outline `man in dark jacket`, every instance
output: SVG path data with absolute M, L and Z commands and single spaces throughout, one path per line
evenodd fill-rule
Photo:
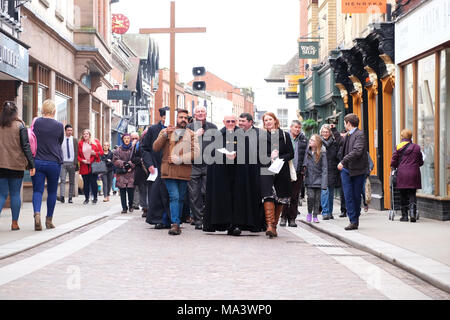
M 360 121 L 357 115 L 352 113 L 345 116 L 344 119 L 344 124 L 347 131 L 347 135 L 344 140 L 343 147 L 343 157 L 341 161 L 338 165 L 338 169 L 341 170 L 341 177 L 344 193 L 348 218 L 349 216 L 350 224 L 344 230 L 354 230 L 359 228 L 359 218 L 361 211 L 361 196 L 365 178 L 368 170 L 368 163 L 366 141 L 364 132 L 358 129 L 359 121 Z
M 293 120 L 290 127 L 290 135 L 294 150 L 294 158 L 293 160 L 297 175 L 297 180 L 292 182 L 292 189 L 291 200 L 289 206 L 284 206 L 281 217 L 280 226 L 286 226 L 287 219 L 290 227 L 297 227 L 297 224 L 295 222 L 298 212 L 298 205 L 299 195 L 304 183 L 304 176 L 302 173 L 303 166 L 303 162 L 308 143 L 306 138 L 303 132 L 301 132 L 302 125 L 299 120 Z
M 195 229 L 200 230 L 202 229 L 203 219 L 205 208 L 206 182 L 207 176 L 207 167 L 203 159 L 203 151 L 210 142 L 212 142 L 202 138 L 204 134 L 207 130 L 214 129 L 218 130 L 216 125 L 207 121 L 206 122 L 207 112 L 205 106 L 197 106 L 194 110 L 194 116 L 195 120 L 186 127 L 194 131 L 199 140 L 200 150 L 200 157 L 196 158 L 192 166 L 191 179 L 188 183 L 189 204 L 192 212 L 195 225 Z

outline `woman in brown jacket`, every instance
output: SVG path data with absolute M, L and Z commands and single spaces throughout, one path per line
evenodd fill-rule
M 9 193 L 11 201 L 12 221 L 11 230 L 19 230 L 18 221 L 20 212 L 21 202 L 20 192 L 25 169 L 30 169 L 30 175 L 34 177 L 35 171 L 35 165 L 29 142 L 27 129 L 22 121 L 18 117 L 18 110 L 14 102 L 6 101 L 3 106 L 0 116 L 0 148 L 2 151 L 0 154 L 0 212 L 1 212 Z

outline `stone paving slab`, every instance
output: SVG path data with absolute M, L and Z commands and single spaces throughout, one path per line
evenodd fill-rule
M 354 247 L 371 253 L 410 272 L 426 281 L 447 292 L 450 292 L 450 267 L 447 265 L 406 249 L 391 244 L 385 241 L 364 235 L 360 230 L 347 231 L 334 220 L 321 221 L 318 223 L 310 223 L 306 222 L 306 216 L 302 215 L 299 220 L 303 223 L 307 224 L 316 229 L 333 236 L 340 240 L 349 244 Z M 360 224 L 366 226 L 363 228 L 370 228 L 374 224 L 364 223 L 364 217 L 360 219 Z M 442 244 L 448 246 L 448 243 Z

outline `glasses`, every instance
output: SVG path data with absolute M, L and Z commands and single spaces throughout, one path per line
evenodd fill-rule
M 234 120 L 226 120 L 226 123 L 236 123 L 236 121 Z

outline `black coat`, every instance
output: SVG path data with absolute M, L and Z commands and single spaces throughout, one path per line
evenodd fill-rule
M 115 168 L 114 164 L 113 163 L 113 152 L 110 150 L 109 149 L 107 155 L 105 152 L 101 157 L 101 161 L 104 161 L 106 165 L 108 172 L 108 173 L 114 170 Z
M 223 155 L 222 164 L 216 163 L 209 165 L 207 169 L 206 204 L 203 222 L 203 231 L 207 232 L 220 231 L 224 231 L 228 229 L 232 226 L 237 226 L 242 230 L 257 232 L 264 230 L 264 217 L 262 209 L 259 183 L 260 169 L 259 164 L 250 164 L 248 161 L 248 156 L 251 151 L 249 139 L 244 137 L 242 129 L 235 128 L 234 135 L 227 137 L 225 127 L 216 135 L 216 139 L 222 139 L 223 146 L 228 150 L 237 152 L 237 157 L 233 160 L 226 159 L 226 155 Z M 245 152 L 245 164 L 237 164 L 238 153 Z M 246 143 L 238 147 L 237 143 L 240 139 Z
M 144 153 L 140 142 L 139 145 L 136 146 L 135 151 L 134 157 L 137 159 L 135 160 L 139 159 L 137 163 L 136 164 L 135 170 L 134 185 L 140 185 L 146 182 L 149 173 L 147 167 L 144 168 L 145 165 L 143 159 L 143 155 Z
M 160 132 L 164 127 L 160 122 L 156 124 L 149 127 L 142 141 L 143 157 L 144 163 L 147 169 L 152 166 L 156 168 L 160 169 L 162 160 L 162 150 L 157 152 L 153 151 L 153 143 L 157 138 Z
M 288 161 L 294 159 L 294 151 L 289 134 L 278 128 L 278 141 L 272 141 L 272 135 L 270 132 L 261 130 L 264 138 L 262 143 L 266 143 L 267 147 L 267 156 L 270 160 L 271 154 L 271 145 L 279 151 L 279 158 L 285 161 L 282 168 L 278 174 L 265 175 L 261 174 L 261 179 L 262 197 L 264 198 L 270 196 L 274 187 L 278 198 L 291 198 L 292 188 L 289 166 Z M 271 164 L 270 162 L 267 164 L 261 164 L 261 167 L 268 168 Z
M 366 139 L 363 131 L 362 131 L 357 128 L 351 135 L 347 135 L 344 139 L 343 150 L 343 158 L 341 162 L 345 168 L 349 170 L 350 176 L 367 175 L 369 165 L 367 151 L 366 143 Z
M 308 144 L 307 138 L 306 137 L 303 132 L 301 132 L 298 137 L 296 142 L 298 147 L 294 148 L 298 155 L 298 161 L 296 169 L 297 175 L 301 174 L 301 173 L 303 169 L 303 162 Z
M 326 149 L 327 168 L 328 168 L 327 175 L 328 173 L 328 187 L 333 187 L 340 186 L 339 179 L 340 181 L 339 172 L 337 167 L 340 161 L 338 157 L 339 151 L 339 144 L 333 136 L 330 136 L 328 140 L 322 139 L 323 145 Z

